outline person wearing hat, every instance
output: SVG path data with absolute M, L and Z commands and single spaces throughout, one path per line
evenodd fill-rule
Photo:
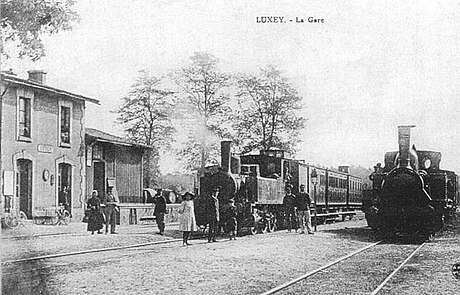
M 291 232 L 293 225 L 295 226 L 296 212 L 295 204 L 296 202 L 296 197 L 292 192 L 292 185 L 288 184 L 285 188 L 286 193 L 283 199 L 283 203 L 285 215 L 287 226 L 288 232 Z
M 101 206 L 105 206 L 105 232 L 107 235 L 109 226 L 110 224 L 110 233 L 113 234 L 117 234 L 115 230 L 116 226 L 116 216 L 118 211 L 119 213 L 118 203 L 119 205 L 119 199 L 117 195 L 113 193 L 113 187 L 108 187 L 107 189 L 107 193 L 104 198 Z
M 300 187 L 300 193 L 297 195 L 296 200 L 296 205 L 298 212 L 298 217 L 299 225 L 301 229 L 301 234 L 305 234 L 305 223 L 306 225 L 308 234 L 313 234 L 313 232 L 311 222 L 311 217 L 310 210 L 311 200 L 309 195 L 305 190 L 305 186 L 303 183 Z
M 237 209 L 235 205 L 234 199 L 231 199 L 227 202 L 229 202 L 228 207 L 226 211 L 226 229 L 229 234 L 231 241 L 232 239 L 236 240 L 237 224 Z
M 215 186 L 212 190 L 212 192 L 207 199 L 205 205 L 205 209 L 208 225 L 209 223 L 208 236 L 208 242 L 217 242 L 216 237 L 219 227 L 220 216 L 219 215 L 219 202 L 218 197 L 219 191 L 219 187 Z
M 194 208 L 194 204 L 193 200 L 194 196 L 191 192 L 186 192 L 183 197 L 183 200 L 179 208 L 178 212 L 181 214 L 180 219 L 179 230 L 183 231 L 183 246 L 190 245 L 188 241 L 191 232 L 197 230 Z

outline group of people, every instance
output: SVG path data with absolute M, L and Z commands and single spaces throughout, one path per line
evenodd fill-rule
M 103 225 L 105 224 L 105 233 L 107 234 L 109 231 L 109 224 L 110 226 L 110 234 L 118 234 L 115 230 L 116 224 L 116 214 L 119 210 L 118 206 L 119 200 L 117 196 L 113 193 L 112 187 L 109 187 L 106 195 L 102 199 L 100 198 L 97 190 L 93 190 L 90 198 L 87 202 L 87 209 L 85 213 L 85 219 L 88 224 L 87 227 L 87 231 L 90 231 L 93 235 L 96 231 L 98 234 L 102 234 Z
M 183 245 L 185 246 L 190 245 L 189 240 L 192 231 L 198 231 L 195 214 L 194 205 L 194 200 L 195 196 L 192 192 L 187 192 L 182 196 L 183 200 L 178 210 L 180 215 L 179 222 L 179 230 L 183 232 Z M 219 208 L 219 201 L 218 197 L 219 191 L 219 187 L 214 187 L 211 193 L 205 202 L 205 209 L 207 221 L 209 225 L 208 232 L 208 243 L 217 242 L 216 236 L 219 231 L 219 223 L 221 219 Z M 158 190 L 154 198 L 153 202 L 155 205 L 154 213 L 160 234 L 164 235 L 164 216 L 166 213 L 166 203 L 165 199 L 162 195 L 160 190 Z M 226 229 L 230 234 L 230 240 L 236 239 L 237 220 L 236 212 L 236 208 L 234 204 L 234 200 L 230 200 L 228 208 Z
M 179 230 L 183 231 L 183 246 L 190 245 L 188 241 L 192 231 L 196 231 L 198 229 L 196 223 L 193 199 L 195 195 L 189 192 L 186 192 L 183 197 L 184 199 L 178 211 L 181 214 L 180 219 Z M 218 197 L 219 191 L 219 187 L 214 187 L 211 193 L 205 202 L 205 209 L 207 221 L 209 226 L 208 231 L 208 243 L 217 242 L 216 237 L 219 231 L 219 225 L 221 218 L 219 210 L 219 201 Z M 236 208 L 234 204 L 234 199 L 229 200 L 229 204 L 226 214 L 227 212 L 226 228 L 230 235 L 230 240 L 236 240 L 237 218 Z
M 94 190 L 91 197 L 87 202 L 87 210 L 86 212 L 88 225 L 87 230 L 94 234 L 94 231 L 101 235 L 104 223 L 105 225 L 105 233 L 108 234 L 110 224 L 110 233 L 115 234 L 116 211 L 119 211 L 118 206 L 119 201 L 117 196 L 113 192 L 110 187 L 107 193 L 101 200 L 98 196 L 98 191 Z M 305 189 L 305 185 L 301 184 L 298 196 L 292 194 L 292 185 L 286 185 L 286 193 L 283 200 L 284 209 L 286 218 L 288 231 L 291 232 L 297 218 L 302 234 L 306 233 L 313 234 L 310 212 L 311 199 Z M 193 193 L 187 192 L 183 195 L 183 200 L 178 211 L 180 215 L 179 222 L 179 228 L 183 233 L 183 246 L 190 245 L 189 240 L 191 232 L 197 231 L 197 227 L 193 200 L 195 196 Z M 205 209 L 207 222 L 209 226 L 208 231 L 208 243 L 217 242 L 216 237 L 219 231 L 219 225 L 221 221 L 219 199 L 219 187 L 214 187 L 211 194 L 205 201 Z M 166 200 L 162 195 L 161 188 L 154 197 L 153 202 L 155 205 L 154 213 L 157 225 L 159 230 L 159 234 L 163 235 L 165 228 Z M 237 210 L 233 199 L 230 199 L 225 214 L 225 226 L 226 230 L 229 234 L 230 240 L 236 240 L 237 224 Z
M 300 187 L 300 191 L 297 196 L 292 193 L 292 185 L 288 184 L 285 189 L 286 193 L 283 202 L 288 232 L 292 232 L 293 224 L 294 226 L 297 218 L 298 224 L 301 230 L 301 234 L 305 234 L 305 228 L 308 234 L 314 234 L 312 229 L 311 220 L 310 208 L 311 204 L 311 200 L 309 194 L 305 190 L 305 185 L 302 184 Z

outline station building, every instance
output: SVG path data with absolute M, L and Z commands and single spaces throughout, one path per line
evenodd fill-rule
M 87 198 L 93 190 L 97 190 L 100 196 L 104 195 L 110 186 L 118 196 L 121 203 L 141 203 L 143 190 L 143 160 L 145 152 L 149 147 L 145 145 L 134 143 L 124 138 L 109 134 L 93 128 L 86 128 L 85 136 L 86 152 L 86 178 Z
M 2 181 L 2 210 L 7 211 L 14 209 L 22 210 L 30 219 L 51 207 L 55 207 L 60 203 L 65 204 L 70 213 L 76 218 L 82 217 L 84 211 L 85 195 L 85 108 L 87 103 L 99 104 L 98 100 L 51 87 L 46 84 L 46 73 L 42 71 L 29 71 L 28 79 L 22 79 L 10 72 L 1 72 L 1 90 L 0 113 L 1 117 L 0 140 L 1 160 L 0 164 Z
M 22 79 L 10 72 L 1 72 L 0 131 L 0 165 L 2 181 L 0 204 L 3 212 L 22 211 L 31 219 L 41 220 L 55 217 L 58 206 L 62 203 L 71 214 L 74 221 L 80 222 L 84 214 L 85 206 L 93 190 L 97 190 L 100 196 L 104 196 L 110 186 L 122 202 L 120 217 L 122 223 L 136 223 L 134 213 L 143 196 L 143 164 L 145 151 L 151 147 L 131 142 L 125 138 L 115 136 L 93 128 L 85 128 L 85 111 L 86 103 L 100 104 L 97 100 L 48 86 L 45 82 L 46 74 L 42 71 L 28 71 L 29 79 Z

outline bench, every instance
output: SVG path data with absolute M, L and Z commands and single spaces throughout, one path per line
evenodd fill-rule
M 141 221 L 156 221 L 156 217 L 154 216 L 143 216 L 138 219 Z
M 37 212 L 37 214 L 33 216 L 33 220 L 35 224 L 54 224 L 55 213 L 53 216 L 47 214 L 47 212 Z
M 52 225 L 57 224 L 61 224 L 62 222 L 67 225 L 67 220 L 64 219 L 69 218 L 69 214 L 68 212 L 66 216 L 62 216 L 57 213 L 59 209 L 60 208 L 53 207 L 49 207 L 51 208 L 45 208 L 41 210 L 36 211 L 35 215 L 33 216 L 33 220 L 35 224 L 43 224 L 41 225 L 48 224 Z

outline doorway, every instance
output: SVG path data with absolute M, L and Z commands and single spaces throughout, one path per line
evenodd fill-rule
M 58 203 L 63 204 L 65 209 L 71 214 L 72 206 L 72 190 L 71 192 L 72 184 L 72 165 L 65 163 L 60 163 L 58 167 Z
M 18 171 L 17 174 L 17 195 L 19 199 L 19 210 L 24 212 L 29 219 L 32 215 L 32 161 L 25 159 L 18 159 L 17 162 Z
M 104 162 L 98 161 L 100 162 L 94 162 L 94 167 L 93 186 L 93 190 L 97 190 L 98 191 L 98 195 L 101 200 L 105 194 L 105 162 Z

